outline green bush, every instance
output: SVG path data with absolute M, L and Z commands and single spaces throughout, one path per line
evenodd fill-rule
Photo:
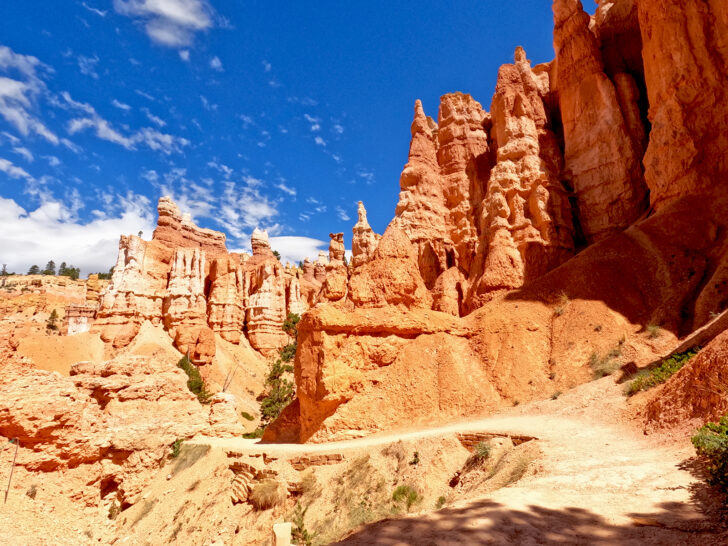
M 400 485 L 393 491 L 392 499 L 396 504 L 405 503 L 407 511 L 409 511 L 413 505 L 421 500 L 421 496 L 416 489 L 409 485 Z
M 201 376 L 198 368 L 191 361 L 186 355 L 178 362 L 177 367 L 181 368 L 188 376 L 187 387 L 198 399 L 203 404 L 208 404 L 212 394 L 207 391 L 207 387 Z
M 474 457 L 478 459 L 484 460 L 489 458 L 491 450 L 490 446 L 484 442 L 479 442 L 475 447 L 474 453 Z
M 588 362 L 589 366 L 592 370 L 594 379 L 598 379 L 613 374 L 619 367 L 619 363 L 615 360 L 622 354 L 621 347 L 623 341 L 620 341 L 618 345 L 613 348 L 603 356 L 595 352 L 591 354 Z
M 254 418 L 250 413 L 243 411 L 241 411 L 241 415 L 245 420 L 249 421 L 253 421 L 254 419 Z
M 255 439 L 262 438 L 265 429 L 261 427 L 257 427 L 253 432 L 244 433 L 242 438 L 249 439 Z
M 57 321 L 59 317 L 57 312 L 56 309 L 53 309 L 48 319 L 46 325 L 46 329 L 54 331 L 58 330 Z
M 445 496 L 440 496 L 437 500 L 435 507 L 438 511 L 439 510 L 445 505 L 447 501 Z
M 728 415 L 724 415 L 717 423 L 708 423 L 701 427 L 692 438 L 692 442 L 698 455 L 705 460 L 709 474 L 709 483 L 713 485 L 718 485 L 724 492 L 728 493 Z
M 409 461 L 409 465 L 413 466 L 417 466 L 418 465 L 420 461 L 419 454 L 416 450 L 413 454 L 413 456 L 412 460 Z
M 176 439 L 173 443 L 171 447 L 171 452 L 169 458 L 174 459 L 178 457 L 180 453 L 181 447 L 184 440 L 182 439 Z
M 293 525 L 292 536 L 293 543 L 306 546 L 311 546 L 315 537 L 315 533 L 309 532 L 305 527 L 304 519 L 310 505 L 305 508 L 299 503 L 297 503 L 294 509 L 292 520 Z
M 650 339 L 654 339 L 660 336 L 661 334 L 661 329 L 659 325 L 654 324 L 650 324 L 646 326 L 646 330 Z
M 682 353 L 677 353 L 664 360 L 659 366 L 650 370 L 643 370 L 632 380 L 627 389 L 627 395 L 631 396 L 641 391 L 647 390 L 665 382 L 685 365 L 691 358 L 697 354 L 699 347 Z

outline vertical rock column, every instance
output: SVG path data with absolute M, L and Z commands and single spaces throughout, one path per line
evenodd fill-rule
M 632 113 L 625 118 L 620 102 L 631 102 L 629 84 L 622 82 L 619 87 L 624 91 L 619 96 L 614 84 L 605 72 L 597 39 L 589 29 L 590 17 L 585 13 L 579 0 L 555 0 L 553 6 L 555 22 L 554 41 L 556 56 L 556 74 L 555 89 L 558 95 L 564 134 L 565 175 L 575 194 L 580 224 L 587 241 L 594 241 L 625 228 L 635 221 L 646 208 L 647 189 L 641 166 L 642 152 L 630 134 L 629 123 Z

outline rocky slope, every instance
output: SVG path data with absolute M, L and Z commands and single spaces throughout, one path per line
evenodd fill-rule
M 646 325 L 659 325 L 673 340 L 699 327 L 727 304 L 726 237 L 728 204 L 722 188 L 728 154 L 724 95 L 728 78 L 728 7 L 712 0 L 687 7 L 681 3 L 625 0 L 601 2 L 595 17 L 588 17 L 578 0 L 553 1 L 555 60 L 532 68 L 523 49 L 516 49 L 515 63 L 502 66 L 489 114 L 472 97 L 458 93 L 442 96 L 437 124 L 416 102 L 409 157 L 400 181 L 400 200 L 393 220 L 380 242 L 368 241 L 366 256 L 355 261 L 346 288 L 308 312 L 301 323 L 296 361 L 297 399 L 264 436 L 269 441 L 323 441 L 460 415 L 470 415 L 540 397 L 592 378 L 589 362 L 648 363 L 661 350 L 644 335 Z

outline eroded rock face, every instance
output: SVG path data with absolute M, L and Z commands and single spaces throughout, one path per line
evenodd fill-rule
M 5 368 L 0 384 L 4 394 L 0 402 L 0 436 L 19 439 L 21 448 L 18 454 L 17 464 L 36 471 L 57 471 L 72 468 L 86 472 L 88 484 L 97 484 L 99 489 L 107 488 L 113 482 L 119 504 L 136 502 L 145 484 L 154 474 L 157 467 L 169 452 L 169 447 L 176 439 L 187 438 L 199 433 L 227 436 L 239 435 L 243 431 L 233 410 L 225 409 L 236 403 L 229 397 L 217 401 L 211 406 L 202 406 L 186 387 L 187 375 L 173 364 L 143 357 L 124 357 L 99 364 L 84 362 L 73 365 L 70 377 L 34 369 L 9 366 Z
M 420 272 L 428 288 L 432 287 L 440 274 L 455 265 L 465 272 L 469 272 L 477 241 L 475 207 L 482 199 L 489 168 L 489 150 L 487 133 L 491 118 L 470 95 L 456 93 L 442 96 L 437 124 L 425 114 L 420 101 L 415 103 L 415 116 L 411 127 L 412 137 L 408 162 L 400 177 L 400 194 L 396 212 L 399 227 L 417 248 L 417 256 Z
M 652 128 L 644 161 L 646 178 L 652 203 L 657 208 L 674 199 L 690 194 L 707 192 L 720 187 L 728 174 L 728 110 L 725 106 L 728 99 L 728 5 L 718 0 L 685 3 L 678 0 L 642 0 L 637 3 L 640 30 L 642 35 L 645 77 L 649 100 L 649 118 Z
M 170 248 L 187 247 L 193 248 L 197 247 L 204 251 L 207 256 L 211 258 L 220 255 L 228 254 L 225 245 L 225 234 L 218 232 L 198 227 L 192 222 L 190 218 L 183 215 L 175 203 L 168 197 L 161 197 L 158 203 L 158 223 L 153 235 L 153 239 Z
M 647 187 L 644 181 L 641 163 L 643 150 L 639 144 L 645 131 L 640 125 L 637 86 L 627 73 L 615 79 L 616 85 L 606 74 L 597 38 L 589 29 L 590 17 L 585 13 L 579 0 L 555 0 L 553 7 L 555 24 L 554 37 L 556 72 L 555 89 L 558 96 L 564 139 L 564 166 L 569 185 L 575 193 L 581 227 L 587 240 L 594 241 L 626 227 L 635 221 L 646 208 Z

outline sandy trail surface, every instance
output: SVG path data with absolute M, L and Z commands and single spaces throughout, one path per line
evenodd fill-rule
M 452 505 L 435 512 L 413 514 L 406 518 L 387 520 L 358 529 L 342 543 L 395 545 L 500 544 L 728 544 L 728 535 L 723 525 L 725 517 L 718 495 L 703 483 L 689 438 L 644 435 L 622 393 L 623 388 L 610 377 L 578 387 L 555 400 L 540 401 L 491 417 L 454 423 L 431 429 L 372 436 L 360 439 L 312 445 L 265 445 L 253 440 L 227 439 L 198 439 L 194 441 L 246 453 L 264 452 L 276 456 L 361 450 L 403 439 L 426 439 L 458 432 L 489 432 L 538 437 L 543 456 L 522 480 L 487 496 Z

